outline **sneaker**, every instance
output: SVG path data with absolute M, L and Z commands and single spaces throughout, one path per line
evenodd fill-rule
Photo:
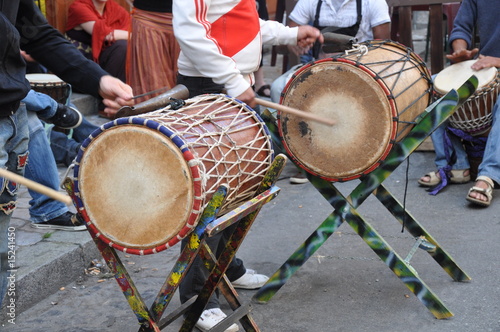
M 257 274 L 255 270 L 250 269 L 246 269 L 246 271 L 244 275 L 236 280 L 232 282 L 233 287 L 237 288 L 246 289 L 257 289 L 263 286 L 269 279 L 267 276 L 261 274 Z
M 291 184 L 303 184 L 308 182 L 308 180 L 304 170 L 299 170 L 296 174 L 290 177 L 290 179 L 289 179 Z
M 197 328 L 204 332 L 206 331 L 210 331 L 211 329 L 225 318 L 228 316 L 220 309 L 216 308 L 204 310 L 197 322 L 196 325 Z M 226 332 L 234 332 L 239 330 L 238 324 L 233 324 L 224 331 Z
M 51 123 L 58 127 L 66 129 L 71 129 L 79 126 L 82 122 L 83 118 L 80 112 L 74 108 L 69 106 L 64 105 L 59 103 L 56 112 L 54 116 L 46 120 L 46 122 Z
M 31 223 L 31 228 L 44 229 L 48 229 L 70 231 L 82 231 L 87 229 L 85 225 L 78 215 L 68 211 L 60 216 L 57 217 L 45 222 L 39 223 Z

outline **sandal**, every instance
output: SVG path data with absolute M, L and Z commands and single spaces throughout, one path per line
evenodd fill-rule
M 454 169 L 450 171 L 450 177 L 449 182 L 456 184 L 461 184 L 469 182 L 471 178 L 470 174 L 464 175 L 465 172 L 469 170 L 465 169 L 457 170 L 459 169 Z M 431 179 L 428 181 L 422 181 L 420 178 L 418 181 L 419 184 L 426 187 L 433 187 L 440 183 L 442 179 L 438 175 L 438 171 L 434 171 L 426 174 L 422 177 L 428 177 Z
M 492 198 L 492 190 L 494 186 L 493 182 L 489 177 L 485 176 L 478 176 L 476 180 L 476 184 L 478 181 L 482 181 L 488 184 L 487 188 L 482 188 L 475 186 L 469 189 L 469 191 L 466 198 L 468 201 L 478 205 L 486 207 L 490 205 Z M 487 200 L 485 201 L 470 196 L 471 192 L 475 192 L 483 195 L 486 196 Z
M 262 86 L 257 90 L 257 94 L 260 96 L 270 98 L 270 88 L 271 88 L 269 84 L 266 84 Z M 268 94 L 267 92 L 266 94 L 266 90 L 269 90 Z

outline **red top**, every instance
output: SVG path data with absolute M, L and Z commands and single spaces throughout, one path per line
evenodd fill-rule
M 97 61 L 103 47 L 111 42 L 105 42 L 106 36 L 114 30 L 116 29 L 129 31 L 130 15 L 125 9 L 113 0 L 107 0 L 104 10 L 103 15 L 99 14 L 94 5 L 92 0 L 75 0 L 70 6 L 68 10 L 68 17 L 66 31 L 68 31 L 83 23 L 95 21 L 92 34 L 92 50 L 94 61 Z

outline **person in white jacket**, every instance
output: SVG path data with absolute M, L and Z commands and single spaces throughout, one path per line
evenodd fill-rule
M 225 93 L 255 108 L 254 73 L 260 67 L 262 44 L 277 45 L 298 45 L 305 48 L 312 46 L 316 40 L 323 42 L 323 38 L 319 30 L 311 26 L 288 27 L 276 21 L 265 21 L 260 19 L 256 7 L 255 0 L 174 0 L 172 13 L 174 33 L 181 49 L 178 61 L 178 74 L 177 83 L 188 87 L 190 98 L 204 93 Z M 241 259 L 234 258 L 225 274 L 235 287 L 250 289 L 260 288 L 268 279 L 268 277 L 245 268 Z M 196 259 L 180 286 L 180 295 L 182 304 L 200 292 L 205 280 L 202 260 Z M 195 326 L 203 331 L 209 330 L 227 316 L 220 309 L 218 296 L 213 296 Z M 206 240 L 214 252 L 223 248 L 228 235 L 227 230 L 216 236 Z M 225 331 L 238 331 L 238 326 L 234 324 Z M 186 240 L 181 244 L 186 245 Z
M 190 91 L 190 96 L 194 96 L 202 93 L 213 92 L 224 89 L 229 96 L 235 97 L 255 108 L 255 94 L 252 88 L 254 81 L 253 73 L 259 68 L 262 45 L 298 45 L 305 48 L 311 46 L 318 39 L 322 42 L 323 38 L 319 30 L 311 26 L 287 27 L 279 22 L 270 20 L 266 21 L 259 19 L 254 0 L 201 0 L 185 1 L 174 1 L 173 8 L 173 21 L 174 33 L 181 47 L 181 51 L 178 60 L 179 84 L 185 85 Z M 196 80 L 197 84 L 191 82 Z

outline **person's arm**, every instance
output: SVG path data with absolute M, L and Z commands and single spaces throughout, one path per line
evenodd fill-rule
M 471 50 L 474 30 L 476 23 L 476 19 L 477 15 L 475 6 L 469 1 L 462 1 L 462 2 L 455 18 L 453 28 L 450 34 L 449 41 L 451 46 L 452 52 L 451 54 L 446 56 L 451 62 L 455 63 L 473 59 L 477 54 L 479 50 L 476 48 Z
M 372 28 L 374 39 L 385 40 L 389 39 L 391 38 L 390 27 L 390 23 L 383 23 L 385 24 L 381 24 Z
M 105 41 L 110 42 L 117 40 L 128 40 L 129 36 L 129 32 L 124 30 L 116 29 L 114 29 L 106 35 L 105 40 Z M 96 23 L 96 21 L 87 21 L 89 22 L 82 23 L 81 26 L 82 29 L 89 34 L 92 35 L 94 27 Z
M 16 27 L 21 35 L 21 48 L 56 75 L 66 82 L 83 92 L 98 97 L 102 97 L 110 100 L 103 100 L 108 107 L 116 107 L 120 105 L 132 105 L 132 89 L 118 79 L 111 76 L 97 64 L 87 59 L 54 28 L 50 26 L 32 0 L 21 0 L 16 23 Z
M 371 31 L 373 36 L 373 39 L 378 40 L 386 40 L 391 39 L 390 27 L 391 25 L 391 19 L 389 13 L 389 8 L 387 2 L 384 0 L 371 0 L 365 14 L 368 16 L 368 21 L 371 27 Z
M 455 39 L 451 44 L 453 52 L 450 54 L 445 56 L 453 63 L 456 63 L 464 61 L 473 59 L 477 54 L 479 51 L 478 47 L 471 50 L 468 50 L 468 46 L 469 46 L 467 41 L 463 39 Z

